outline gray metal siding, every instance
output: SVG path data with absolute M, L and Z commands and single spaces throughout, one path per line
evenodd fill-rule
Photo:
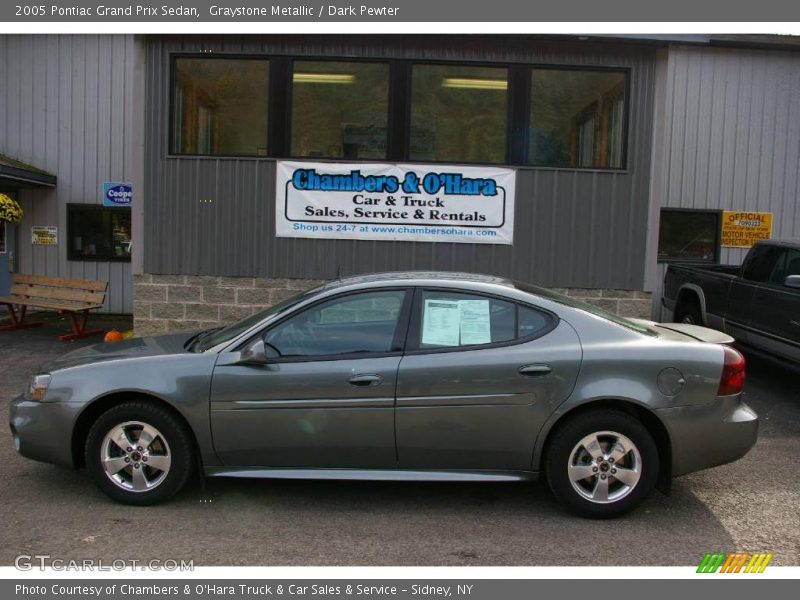
M 132 280 L 130 263 L 67 261 L 66 203 L 101 203 L 102 181 L 129 179 L 131 157 L 125 144 L 111 141 L 130 139 L 132 128 L 130 116 L 132 99 L 131 76 L 134 67 L 133 36 L 113 35 L 0 35 L 0 79 L 5 83 L 0 90 L 0 152 L 54 173 L 59 178 L 55 189 L 23 190 L 18 194 L 26 214 L 18 230 L 18 271 L 44 275 L 106 280 L 110 282 L 104 312 L 132 312 Z M 57 247 L 33 246 L 30 242 L 30 225 L 58 225 L 60 242 Z
M 144 269 L 145 273 L 277 277 L 331 278 L 340 270 L 342 274 L 401 269 L 451 269 L 504 275 L 551 286 L 642 289 L 644 282 L 644 253 L 649 205 L 649 180 L 655 50 L 651 47 L 632 45 L 557 43 L 510 36 L 494 37 L 444 36 L 288 36 L 204 37 L 150 37 L 147 44 L 144 245 Z M 169 125 L 169 59 L 172 52 L 282 54 L 314 56 L 377 57 L 440 60 L 464 60 L 623 67 L 631 69 L 627 172 L 518 168 L 514 246 L 429 243 L 322 240 L 276 238 L 274 234 L 275 162 L 269 159 L 181 158 L 167 156 Z
M 773 238 L 800 238 L 798 206 L 800 171 L 800 53 L 795 52 L 679 46 L 672 46 L 669 50 L 666 86 L 664 130 L 656 140 L 664 152 L 663 174 L 653 191 L 653 201 L 664 207 L 765 211 L 773 212 Z M 722 248 L 721 263 L 740 264 L 748 250 Z M 666 266 L 658 266 L 656 298 L 660 298 L 660 288 Z

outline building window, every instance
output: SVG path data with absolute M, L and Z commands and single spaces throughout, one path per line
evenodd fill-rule
M 620 71 L 598 71 L 536 68 L 531 71 L 531 90 L 529 132 L 528 163 L 535 166 L 593 168 L 624 168 L 624 149 L 626 78 L 625 73 Z
M 411 160 L 455 162 L 505 163 L 506 158 L 508 119 L 508 72 L 507 68 L 414 64 L 412 70 L 409 144 L 408 155 Z
M 304 61 L 294 60 L 293 64 L 292 83 L 292 100 L 291 155 L 297 157 L 360 159 L 387 159 L 387 148 L 389 88 L 389 66 L 385 63 L 319 61 Z
M 130 261 L 131 249 L 131 210 L 127 208 L 111 208 L 98 205 L 67 204 L 68 235 L 68 260 Z
M 715 262 L 719 259 L 721 216 L 719 211 L 709 211 L 682 209 L 662 209 L 660 218 L 658 254 L 658 261 L 680 261 Z
M 316 59 L 285 56 L 212 57 L 179 55 L 173 58 L 170 151 L 177 155 L 256 156 L 357 160 L 530 165 L 535 167 L 577 169 L 624 169 L 627 155 L 628 71 L 622 68 L 510 65 L 443 64 L 400 60 Z
M 177 57 L 174 68 L 173 111 L 172 117 L 173 135 L 172 151 L 179 154 L 210 155 L 267 155 L 268 91 L 269 61 L 262 59 L 195 58 Z

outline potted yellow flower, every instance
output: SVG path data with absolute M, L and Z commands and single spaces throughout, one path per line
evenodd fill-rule
M 0 223 L 18 224 L 22 221 L 24 213 L 18 202 L 9 196 L 3 193 L 0 193 Z

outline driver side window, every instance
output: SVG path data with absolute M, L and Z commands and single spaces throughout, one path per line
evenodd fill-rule
M 392 351 L 394 338 L 406 292 L 405 290 L 390 290 L 355 294 L 332 299 L 307 309 L 281 323 L 266 333 L 264 340 L 278 351 L 282 357 L 302 357 L 340 355 L 355 353 L 383 353 Z

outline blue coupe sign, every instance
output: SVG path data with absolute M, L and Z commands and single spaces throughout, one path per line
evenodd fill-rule
M 132 183 L 103 182 L 103 206 L 110 207 L 130 207 L 132 203 Z

